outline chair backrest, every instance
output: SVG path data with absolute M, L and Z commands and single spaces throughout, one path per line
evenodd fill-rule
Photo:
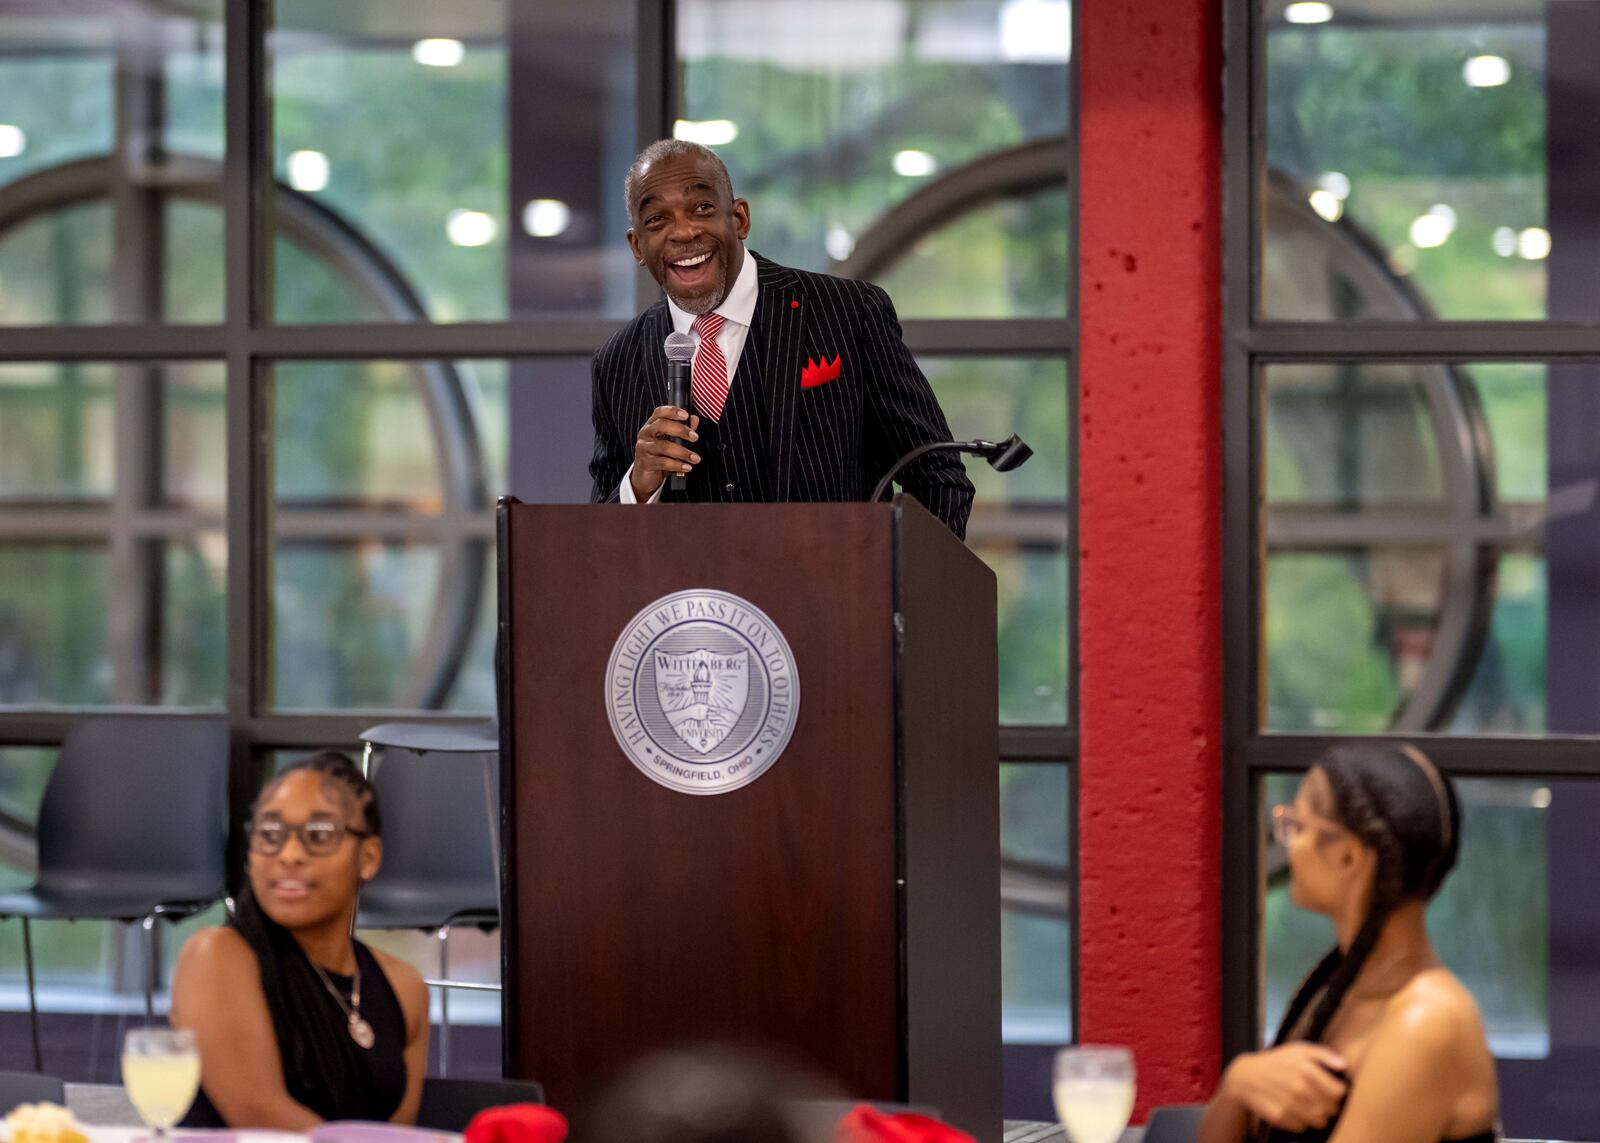
M 385 749 L 373 778 L 382 815 L 384 856 L 381 870 L 368 889 L 381 891 L 384 884 L 437 883 L 452 885 L 491 904 L 497 900 L 493 851 L 489 834 L 483 769 L 486 756 L 438 752 L 420 754 L 394 747 Z M 495 758 L 489 756 L 486 763 L 493 767 Z
M 1205 1111 L 1203 1104 L 1160 1107 L 1151 1110 L 1143 1137 L 1143 1143 L 1195 1143 Z
M 55 883 L 71 893 L 89 887 L 116 892 L 150 889 L 157 901 L 197 901 L 220 895 L 224 888 L 228 731 L 223 719 L 174 716 L 95 716 L 75 723 L 66 733 L 57 762 L 45 788 L 38 821 L 39 892 L 46 895 Z
M 29 1072 L 0 1071 L 0 1115 L 6 1114 L 22 1103 L 48 1102 L 65 1106 L 64 1083 L 59 1077 Z
M 485 1109 L 521 1103 L 545 1103 L 542 1084 L 530 1081 L 461 1079 L 428 1077 L 424 1079 L 417 1121 L 419 1127 L 455 1132 L 462 1132 L 474 1115 Z

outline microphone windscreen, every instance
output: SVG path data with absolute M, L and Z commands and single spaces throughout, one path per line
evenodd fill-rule
M 666 337 L 664 344 L 664 352 L 667 359 L 671 361 L 690 362 L 693 358 L 695 347 L 694 338 L 689 334 L 673 332 Z

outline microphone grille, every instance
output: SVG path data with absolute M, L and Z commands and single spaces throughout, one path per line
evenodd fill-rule
M 689 362 L 693 358 L 695 346 L 694 338 L 688 334 L 673 332 L 666 337 L 664 344 L 664 352 L 667 359 L 673 361 Z

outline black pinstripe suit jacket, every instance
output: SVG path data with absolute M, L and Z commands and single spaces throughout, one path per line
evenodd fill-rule
M 876 285 L 783 267 L 755 255 L 758 277 L 757 309 L 732 384 L 756 381 L 765 386 L 776 501 L 863 501 L 894 461 L 920 444 L 950 439 L 950 430 L 931 388 L 906 346 L 888 294 Z M 590 466 L 595 501 L 617 500 L 622 478 L 632 463 L 635 439 L 655 407 L 665 402 L 666 375 L 662 344 L 673 328 L 665 300 L 651 306 L 600 347 L 592 362 L 594 450 Z M 962 538 L 975 492 L 956 453 L 940 451 L 924 457 L 900 475 L 902 486 Z M 825 383 L 802 389 L 801 375 L 808 362 L 830 362 L 839 358 L 839 376 Z M 745 368 L 754 353 L 757 369 Z

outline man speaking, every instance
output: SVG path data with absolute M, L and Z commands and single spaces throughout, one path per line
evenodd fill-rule
M 919 445 L 951 438 L 947 422 L 927 381 L 905 345 L 888 295 L 876 285 L 783 267 L 745 250 L 751 215 L 746 200 L 735 198 L 726 167 L 710 149 L 671 138 L 651 144 L 631 165 L 624 186 L 631 222 L 628 244 L 667 294 L 602 345 L 593 361 L 594 499 L 646 504 L 662 498 L 704 502 L 861 501 L 899 458 Z M 904 488 L 962 538 L 975 491 L 955 453 L 940 450 L 921 458 L 898 477 Z M 668 401 L 666 339 L 676 332 L 693 344 L 690 411 Z M 669 477 L 682 477 L 683 492 L 667 487 Z

